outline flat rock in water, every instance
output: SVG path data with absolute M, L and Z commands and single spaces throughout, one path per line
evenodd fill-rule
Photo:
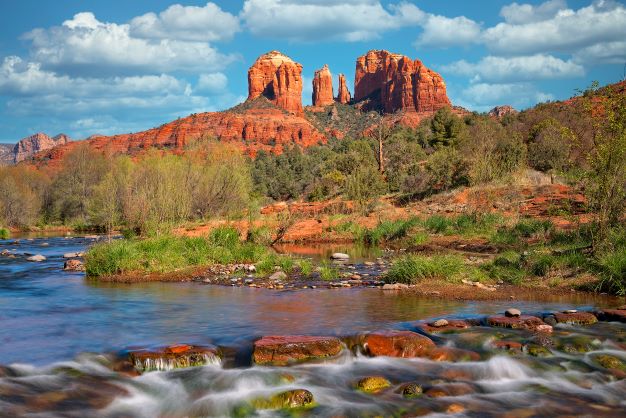
M 25 260 L 32 262 L 41 262 L 46 260 L 46 257 L 42 255 L 34 255 L 29 257 Z
M 330 258 L 334 260 L 347 260 L 351 257 L 347 254 L 343 253 L 336 252 L 338 253 L 333 253 Z
M 274 281 L 278 281 L 287 279 L 287 274 L 282 271 L 277 271 L 270 276 L 269 279 Z
M 67 260 L 64 264 L 64 270 L 69 271 L 83 271 L 86 269 L 85 268 L 82 262 L 78 260 L 74 259 L 69 259 L 71 260 Z
M 254 344 L 253 359 L 254 363 L 262 365 L 272 365 L 279 366 L 336 356 L 342 351 L 343 345 L 339 339 L 335 337 L 313 336 L 267 336 L 257 340 Z
M 505 311 L 505 316 L 508 317 L 520 317 L 521 315 L 521 311 L 517 309 L 513 308 L 510 308 Z
M 434 342 L 427 337 L 410 331 L 378 331 L 367 335 L 364 340 L 363 345 L 367 353 L 372 356 L 405 357 L 403 358 L 418 357 L 422 357 L 435 347 Z
M 495 327 L 501 327 L 515 329 L 525 329 L 530 331 L 545 332 L 552 332 L 552 327 L 544 322 L 539 318 L 533 316 L 523 315 L 518 317 L 496 316 L 487 317 L 487 325 Z
M 409 285 L 399 283 L 391 284 L 388 283 L 383 285 L 382 290 L 399 290 L 408 289 Z
M 573 311 L 575 312 L 566 311 L 561 313 L 555 313 L 554 317 L 557 323 L 561 323 L 581 325 L 589 325 L 593 324 L 597 322 L 596 316 L 589 312 L 581 312 Z

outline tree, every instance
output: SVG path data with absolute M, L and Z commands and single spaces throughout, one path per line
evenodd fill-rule
M 552 182 L 554 182 L 554 173 L 563 171 L 569 161 L 570 151 L 575 140 L 575 136 L 572 130 L 564 126 L 554 118 L 548 118 L 533 127 L 530 132 L 530 141 L 528 147 L 528 157 L 530 166 L 541 171 L 550 173 Z
M 449 107 L 444 107 L 437 111 L 431 121 L 432 136 L 430 139 L 430 145 L 436 148 L 452 145 L 460 139 L 462 135 L 464 127 L 463 121 L 458 116 L 454 115 Z

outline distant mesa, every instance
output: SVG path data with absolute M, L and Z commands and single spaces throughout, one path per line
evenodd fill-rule
M 64 145 L 70 142 L 71 140 L 67 135 L 61 134 L 51 137 L 41 132 L 22 139 L 10 148 L 8 146 L 4 145 L 0 151 L 0 164 L 15 164 L 30 158 L 39 152 L 48 150 L 60 145 Z
M 489 116 L 500 119 L 507 115 L 519 113 L 516 109 L 509 105 L 504 105 L 500 106 L 497 106 L 490 110 L 488 113 Z

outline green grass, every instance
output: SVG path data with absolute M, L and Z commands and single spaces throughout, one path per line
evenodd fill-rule
M 397 240 L 406 237 L 411 228 L 412 228 L 419 223 L 419 218 L 411 218 L 407 220 L 381 221 L 375 228 L 367 230 L 363 233 L 363 242 L 368 245 L 373 246 L 379 245 L 382 242 L 387 242 Z
M 607 291 L 622 296 L 626 295 L 626 246 L 612 251 L 608 252 L 600 256 L 597 263 L 600 276 L 600 280 L 598 290 Z
M 295 262 L 296 267 L 299 269 L 300 273 L 304 276 L 308 276 L 312 273 L 313 269 L 313 265 L 311 261 L 306 259 L 300 259 Z
M 392 265 L 385 277 L 385 281 L 389 283 L 394 283 L 415 284 L 426 279 L 435 279 L 454 280 L 461 274 L 465 267 L 462 258 L 454 255 L 437 255 L 429 257 L 418 255 L 406 255 L 396 260 Z
M 449 235 L 456 234 L 464 236 L 489 236 L 496 232 L 497 227 L 503 224 L 504 220 L 502 215 L 495 213 L 486 213 L 484 214 L 470 213 L 468 214 L 462 214 L 455 217 L 447 217 L 439 215 L 434 215 L 428 218 L 424 222 L 424 226 L 427 231 L 431 233 Z
M 495 244 L 506 245 L 518 245 L 522 243 L 524 239 L 535 238 L 540 238 L 547 239 L 553 230 L 553 224 L 547 220 L 527 219 L 523 219 L 512 227 L 501 227 L 491 236 L 490 241 Z
M 434 215 L 424 220 L 424 226 L 428 232 L 433 233 L 439 234 L 443 234 L 447 232 L 449 228 L 453 225 L 453 220 L 449 218 L 439 215 Z
M 0 239 L 6 240 L 4 239 L 9 239 L 10 235 L 10 231 L 6 228 L 0 228 Z
M 319 275 L 320 273 L 320 278 L 325 281 L 330 281 L 338 278 L 339 276 L 339 272 L 337 268 L 336 268 L 326 261 L 325 261 L 318 267 Z
M 250 228 L 248 232 L 246 240 L 252 243 L 262 245 L 271 245 L 273 237 L 272 236 L 272 231 L 266 226 L 262 226 L 257 228 Z
M 167 273 L 186 268 L 215 264 L 246 263 L 258 263 L 257 270 L 264 271 L 264 266 L 271 266 L 272 270 L 276 264 L 288 272 L 293 266 L 294 261 L 289 257 L 277 255 L 265 247 L 253 243 L 241 242 L 237 231 L 233 228 L 223 227 L 215 230 L 207 237 L 185 237 L 169 235 L 141 239 L 137 238 L 118 240 L 107 243 L 98 244 L 90 248 L 85 257 L 86 275 L 94 277 L 130 273 Z

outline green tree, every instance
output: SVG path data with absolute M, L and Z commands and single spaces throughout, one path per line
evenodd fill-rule
M 436 148 L 452 145 L 460 139 L 463 133 L 464 128 L 464 124 L 461 118 L 453 114 L 449 107 L 444 107 L 437 111 L 431 121 L 431 125 L 432 135 L 430 139 L 430 145 Z

